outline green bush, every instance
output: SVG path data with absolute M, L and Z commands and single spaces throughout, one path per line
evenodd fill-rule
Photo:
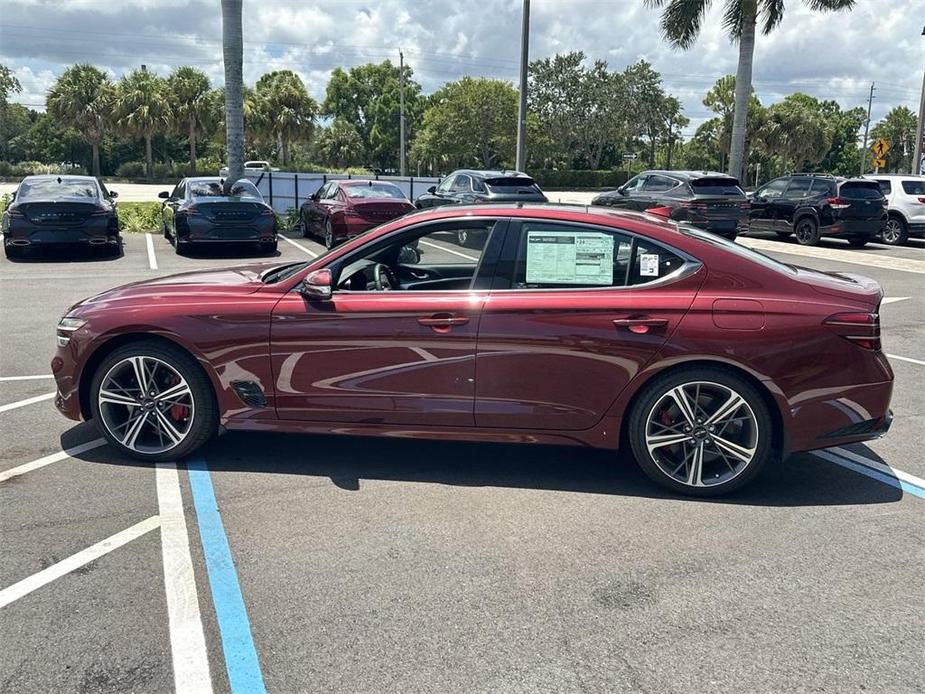
M 145 174 L 145 166 L 144 162 L 138 161 L 128 161 L 119 165 L 116 172 L 117 177 L 133 179 L 143 178 Z
M 0 161 L 0 177 L 8 177 L 12 175 L 13 165 L 6 161 Z
M 86 175 L 86 171 L 83 167 L 54 164 L 47 164 L 35 161 L 23 161 L 12 165 L 9 174 L 0 174 L 1 175 L 10 175 L 14 177 L 22 177 L 31 175 L 52 174 L 63 174 Z
M 10 204 L 12 197 L 10 194 L 3 194 L 0 198 L 0 213 L 6 210 L 7 206 Z
M 536 170 L 529 173 L 543 189 L 589 189 L 612 188 L 618 187 L 627 181 L 627 172 L 614 170 Z
M 117 204 L 120 230 L 129 233 L 151 232 L 160 233 L 162 229 L 161 202 L 123 202 Z

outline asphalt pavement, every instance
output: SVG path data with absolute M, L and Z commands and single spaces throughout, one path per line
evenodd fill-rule
M 881 440 L 836 451 L 793 456 L 735 496 L 719 500 L 673 498 L 651 484 L 628 457 L 581 449 L 315 436 L 230 433 L 215 440 L 197 459 L 157 468 L 121 458 L 101 443 L 93 426 L 66 421 L 52 408 L 49 369 L 56 321 L 73 302 L 115 285 L 202 267 L 253 261 L 251 247 L 180 258 L 161 236 L 128 235 L 121 258 L 53 256 L 0 265 L 0 692 L 489 692 L 781 692 L 924 692 L 925 612 L 922 607 L 924 497 L 917 491 L 925 475 L 925 257 L 921 247 L 853 249 L 834 240 L 812 250 L 766 237 L 742 241 L 787 262 L 872 276 L 884 286 L 883 342 L 896 374 L 893 430 Z M 267 262 L 305 259 L 324 250 L 314 240 L 290 237 Z M 424 251 L 436 255 L 466 251 L 446 241 Z

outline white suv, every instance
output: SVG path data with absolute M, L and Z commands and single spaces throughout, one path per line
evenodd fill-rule
M 890 245 L 903 245 L 910 236 L 925 237 L 925 177 L 906 174 L 869 174 L 866 178 L 877 181 L 888 203 L 889 219 L 881 234 L 883 242 Z

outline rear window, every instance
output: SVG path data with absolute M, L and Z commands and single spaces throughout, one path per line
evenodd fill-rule
M 882 191 L 884 195 L 888 195 L 892 192 L 891 180 L 884 180 L 878 179 L 877 182 Z
M 225 197 L 222 181 L 196 181 L 190 182 L 190 195 L 193 197 Z M 228 196 L 254 199 L 262 202 L 263 198 L 254 184 L 249 181 L 242 180 L 236 182 L 232 187 Z
M 401 190 L 395 185 L 384 183 L 372 183 L 368 185 L 350 185 L 342 187 L 348 197 L 352 199 L 393 199 L 404 200 L 405 196 Z
M 904 192 L 909 195 L 925 195 L 925 181 L 902 181 L 902 187 Z
M 680 228 L 683 233 L 688 236 L 722 248 L 740 257 L 760 264 L 766 267 L 785 274 L 791 275 L 796 273 L 793 267 L 789 266 L 759 252 L 709 232 L 693 227 L 684 225 Z
M 16 194 L 16 201 L 21 202 L 70 198 L 95 199 L 99 198 L 99 188 L 95 180 L 68 178 L 61 178 L 25 180 L 20 184 Z
M 530 187 L 535 185 L 535 181 L 533 179 L 526 177 L 500 177 L 485 180 L 485 184 L 491 188 L 503 188 L 526 187 Z
M 853 199 L 879 199 L 883 197 L 883 193 L 879 185 L 873 181 L 868 182 L 856 181 L 841 184 L 839 195 L 846 198 Z
M 745 194 L 739 185 L 738 181 L 733 178 L 726 178 L 714 177 L 712 178 L 704 178 L 692 180 L 690 184 L 695 194 L 702 195 L 713 195 L 744 196 Z

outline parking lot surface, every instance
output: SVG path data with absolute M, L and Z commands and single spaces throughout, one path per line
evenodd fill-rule
M 864 446 L 793 456 L 732 497 L 716 500 L 676 498 L 653 486 L 628 457 L 581 449 L 332 437 L 228 433 L 194 459 L 154 467 L 120 458 L 101 442 L 92 424 L 67 421 L 52 407 L 49 362 L 54 350 L 54 325 L 72 303 L 113 286 L 193 269 L 254 261 L 248 247 L 181 258 L 159 235 L 126 235 L 123 256 L 112 259 L 57 254 L 0 264 L 0 692 L 333 691 L 373 692 L 570 691 L 850 691 L 915 692 L 924 690 L 925 613 L 921 600 L 925 458 L 925 256 L 920 247 L 854 249 L 833 240 L 811 249 L 755 236 L 742 241 L 789 263 L 872 276 L 884 286 L 883 344 L 896 374 L 893 429 L 887 437 Z M 324 250 L 311 239 L 280 240 L 278 256 L 259 261 L 303 260 Z M 424 250 L 435 255 L 467 252 L 448 241 Z

